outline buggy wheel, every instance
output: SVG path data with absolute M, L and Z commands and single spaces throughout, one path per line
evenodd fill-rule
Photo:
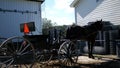
M 31 43 L 26 39 L 22 37 L 13 37 L 9 38 L 3 42 L 0 46 L 0 63 L 2 67 L 3 68 L 17 68 L 15 67 L 19 68 L 23 68 L 23 66 L 27 68 L 27 64 L 29 64 L 33 63 L 35 59 L 33 58 L 35 58 L 35 54 L 34 49 Z
M 22 64 L 13 64 L 9 66 L 6 66 L 6 64 L 2 64 L 0 67 L 1 68 L 30 68 L 30 65 Z
M 40 64 L 49 64 L 49 62 L 52 58 L 53 56 L 50 51 L 51 50 L 47 50 L 46 49 L 42 50 L 39 54 L 38 52 L 37 59 Z
M 31 65 L 30 68 L 46 68 L 47 65 L 49 65 L 49 60 L 50 62 L 53 56 L 50 52 L 49 50 L 43 49 L 43 50 L 36 52 L 36 62 Z
M 58 53 L 59 57 L 58 55 L 60 63 L 65 66 L 71 66 L 75 63 L 77 63 L 78 58 L 78 54 L 77 45 L 75 45 L 75 43 L 73 41 L 67 40 L 60 46 Z

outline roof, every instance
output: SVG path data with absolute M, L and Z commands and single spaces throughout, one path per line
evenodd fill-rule
M 45 0 L 26 0 L 29 1 L 34 1 L 43 3 Z
M 75 7 L 80 0 L 74 0 L 70 5 L 70 7 Z

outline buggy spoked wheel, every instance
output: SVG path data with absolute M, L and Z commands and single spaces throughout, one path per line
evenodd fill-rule
M 75 63 L 77 63 L 78 58 L 78 54 L 77 45 L 75 45 L 75 43 L 73 41 L 67 40 L 60 46 L 58 53 L 59 57 L 58 55 L 60 63 L 65 66 L 71 66 Z
M 26 39 L 22 37 L 13 37 L 9 38 L 3 42 L 0 46 L 0 60 L 1 68 L 24 68 L 22 67 L 27 68 L 28 67 L 27 64 L 33 63 L 35 59 L 33 58 L 35 58 L 35 54 L 34 49 L 31 43 Z
M 50 51 L 51 50 L 47 50 L 46 49 L 42 50 L 39 54 L 38 52 L 37 59 L 40 64 L 49 64 L 49 62 L 52 58 L 53 56 Z
M 50 60 L 51 62 L 51 60 L 53 56 L 50 52 L 50 50 L 43 49 L 43 50 L 36 52 L 35 51 L 36 55 L 36 62 L 31 65 L 31 68 L 46 68 L 47 65 L 48 67 Z

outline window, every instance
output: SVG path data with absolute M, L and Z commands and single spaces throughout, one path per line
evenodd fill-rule
M 96 0 L 97 3 L 99 0 Z

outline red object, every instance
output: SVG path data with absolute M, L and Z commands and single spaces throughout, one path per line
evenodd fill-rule
M 24 34 L 28 34 L 30 31 L 27 23 L 25 23 L 24 26 Z

